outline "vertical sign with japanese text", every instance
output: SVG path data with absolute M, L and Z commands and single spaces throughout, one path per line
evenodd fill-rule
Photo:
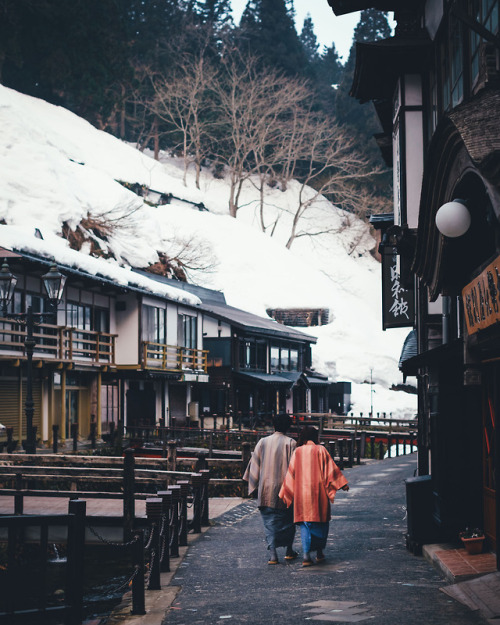
M 402 327 L 413 327 L 414 323 L 414 295 L 413 290 L 402 287 L 398 267 L 396 247 L 385 247 L 382 257 L 382 315 L 383 329 Z

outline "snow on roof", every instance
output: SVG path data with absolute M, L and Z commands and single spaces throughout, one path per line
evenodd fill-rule
M 83 272 L 90 276 L 101 277 L 111 281 L 118 286 L 138 288 L 154 295 L 193 306 L 199 306 L 201 302 L 199 298 L 192 294 L 134 272 L 128 267 L 119 266 L 115 261 L 95 258 L 69 248 L 65 240 L 57 236 L 48 234 L 47 239 L 40 239 L 34 236 L 34 231 L 31 237 L 23 230 L 14 226 L 0 225 L 0 246 L 17 252 L 30 254 L 47 259 L 53 260 L 63 269 L 64 267 L 73 268 Z

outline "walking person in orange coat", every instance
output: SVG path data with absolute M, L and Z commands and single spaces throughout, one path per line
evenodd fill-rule
M 300 526 L 303 551 L 303 566 L 310 566 L 314 563 L 311 558 L 311 551 L 316 551 L 316 563 L 323 562 L 331 515 L 331 505 L 338 489 L 349 491 L 347 480 L 324 447 L 318 445 L 318 434 L 316 428 L 309 426 L 305 426 L 299 436 L 299 445 L 291 459 L 279 496 L 289 508 L 293 502 L 294 509 L 294 522 Z

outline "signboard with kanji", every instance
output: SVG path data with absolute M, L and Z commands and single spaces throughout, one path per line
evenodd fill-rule
M 500 256 L 491 263 L 472 281 L 462 290 L 462 297 L 468 334 L 471 335 L 500 321 Z
M 382 287 L 383 329 L 402 327 L 413 327 L 414 323 L 414 294 L 413 290 L 402 287 L 398 267 L 396 247 L 385 247 L 382 257 Z

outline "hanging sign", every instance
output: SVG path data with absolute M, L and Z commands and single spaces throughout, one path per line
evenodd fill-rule
M 465 313 L 465 317 L 468 334 L 471 335 L 500 321 L 500 255 L 496 260 L 491 263 L 472 281 L 462 290 L 462 299 Z
M 413 290 L 402 288 L 398 265 L 398 255 L 395 247 L 386 246 L 382 255 L 382 313 L 383 329 L 402 327 L 414 327 L 414 295 Z

